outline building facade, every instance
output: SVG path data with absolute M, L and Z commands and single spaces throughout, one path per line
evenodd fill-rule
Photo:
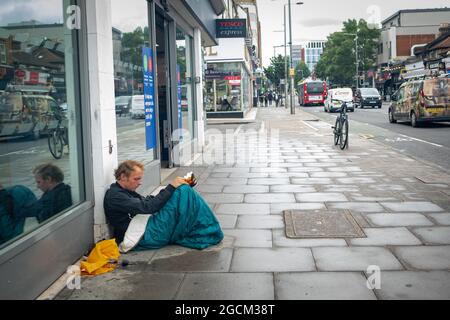
M 260 24 L 258 16 L 258 9 L 256 0 L 248 1 L 231 0 L 226 2 L 226 9 L 222 15 L 216 22 L 216 29 L 218 46 L 206 50 L 205 61 L 207 65 L 205 75 L 205 109 L 208 118 L 243 118 L 250 110 L 256 101 L 259 84 L 256 80 L 255 71 L 261 67 L 261 47 Z
M 319 60 L 321 55 L 322 55 L 326 41 L 320 40 L 314 40 L 316 41 L 311 41 L 306 44 L 305 51 L 305 62 L 309 69 L 311 73 L 313 73 L 315 69 L 315 67 Z
M 382 22 L 382 28 L 379 42 L 377 64 L 377 74 L 376 85 L 378 89 L 388 96 L 399 87 L 403 80 L 401 74 L 406 71 L 411 76 L 415 76 L 420 73 L 423 69 L 420 63 L 416 64 L 414 52 L 417 49 L 424 46 L 433 41 L 439 36 L 439 29 L 441 24 L 450 22 L 450 8 L 437 8 L 435 9 L 426 9 L 400 10 L 389 17 Z M 408 59 L 414 60 L 407 63 Z M 405 62 L 408 66 L 405 69 Z
M 0 299 L 35 299 L 99 240 L 111 237 L 103 210 L 103 196 L 114 179 L 113 172 L 120 160 L 135 159 L 144 163 L 146 170 L 143 193 L 148 193 L 160 185 L 167 171 L 192 159 L 195 151 L 203 146 L 204 124 L 203 93 L 204 71 L 203 49 L 217 44 L 215 37 L 215 19 L 226 9 L 223 0 L 194 1 L 132 0 L 125 2 L 118 0 L 48 0 L 42 8 L 35 8 L 29 22 L 22 22 L 19 5 L 0 24 L 0 137 L 2 141 L 0 148 L 0 211 Z M 36 187 L 34 167 L 46 163 L 66 185 L 69 191 L 59 206 L 40 207 L 39 212 L 31 210 L 40 198 L 49 195 Z M 51 145 L 49 135 L 57 127 L 64 128 L 61 144 L 64 148 L 57 160 L 52 154 L 59 142 Z

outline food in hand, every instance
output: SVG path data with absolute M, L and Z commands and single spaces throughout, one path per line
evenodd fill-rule
M 194 187 L 197 183 L 196 179 L 193 173 L 194 172 L 190 172 L 188 173 L 183 177 L 188 184 L 192 187 Z

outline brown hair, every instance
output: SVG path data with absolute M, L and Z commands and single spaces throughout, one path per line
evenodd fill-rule
M 64 175 L 61 169 L 53 164 L 47 163 L 48 164 L 43 164 L 36 167 L 32 171 L 34 175 L 38 175 L 39 176 L 45 180 L 49 180 L 50 179 L 53 181 L 58 183 L 63 182 L 64 178 Z
M 129 177 L 134 170 L 135 172 L 135 168 L 137 167 L 144 171 L 144 165 L 140 162 L 132 160 L 127 160 L 123 162 L 122 162 L 115 171 L 114 175 L 116 179 L 118 181 L 123 173 L 126 177 Z

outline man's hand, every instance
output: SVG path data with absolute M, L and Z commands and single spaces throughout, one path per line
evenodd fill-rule
M 173 187 L 177 188 L 182 185 L 184 184 L 189 185 L 185 180 L 185 179 L 181 177 L 177 177 L 170 183 Z

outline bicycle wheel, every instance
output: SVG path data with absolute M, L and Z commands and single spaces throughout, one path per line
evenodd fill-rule
M 337 116 L 336 121 L 334 128 L 334 144 L 337 145 L 339 144 L 340 136 L 341 126 L 341 122 L 339 116 L 338 118 Z
M 54 130 L 48 137 L 48 143 L 49 149 L 52 155 L 55 159 L 59 159 L 62 157 L 64 144 L 61 136 L 57 130 Z
M 343 119 L 341 126 L 340 145 L 340 149 L 343 150 L 348 146 L 348 121 L 347 119 Z

